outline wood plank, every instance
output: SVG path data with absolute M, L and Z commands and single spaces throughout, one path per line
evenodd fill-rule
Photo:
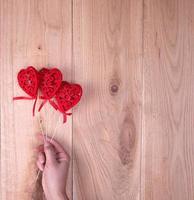
M 35 164 L 35 154 L 33 149 L 37 144 L 36 134 L 40 131 L 39 125 L 36 118 L 32 118 L 32 102 L 28 101 L 18 101 L 13 103 L 12 97 L 25 94 L 18 86 L 16 77 L 19 70 L 24 67 L 32 64 L 38 68 L 45 66 L 58 66 L 65 75 L 65 80 L 71 80 L 72 50 L 72 40 L 71 1 L 65 0 L 58 0 L 54 1 L 50 0 L 43 1 L 33 0 L 20 0 L 12 1 L 1 0 L 1 23 L 0 54 L 1 78 L 1 192 L 0 199 L 23 199 L 21 200 L 30 199 L 33 195 L 35 199 L 42 198 L 38 196 L 38 192 L 41 188 L 37 188 L 34 184 L 37 171 Z M 44 127 L 50 136 L 56 129 L 56 137 L 67 149 L 71 155 L 72 128 L 72 122 L 70 117 L 67 124 L 63 125 L 61 122 L 57 123 L 61 117 L 52 110 L 50 106 L 46 106 L 41 113 L 43 120 Z M 70 169 L 69 184 L 68 188 L 69 196 L 71 196 L 72 186 L 71 167 Z
M 115 199 L 121 199 L 132 200 L 139 199 L 140 173 L 141 127 L 142 71 L 142 1 L 118 0 L 94 1 L 96 0 L 73 0 L 73 39 L 74 81 L 82 84 L 84 93 L 82 100 L 79 106 L 74 109 L 73 122 L 73 153 L 74 157 L 73 166 L 74 184 L 73 191 L 74 199 L 89 199 L 87 200 L 104 199 L 108 200 Z
M 193 24 L 194 2 L 191 0 L 145 0 L 144 9 L 144 101 L 144 110 L 143 119 L 144 129 L 143 136 L 142 189 L 142 199 L 147 200 L 192 200 L 194 197 L 194 148 L 193 144 L 194 140 L 194 129 L 193 125 L 194 121 L 194 69 L 193 65 L 194 39 L 194 22 Z

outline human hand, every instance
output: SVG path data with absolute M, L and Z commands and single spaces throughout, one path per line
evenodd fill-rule
M 38 149 L 38 155 L 37 164 L 38 168 L 42 171 L 42 184 L 45 196 L 47 200 L 67 200 L 68 198 L 66 194 L 66 184 L 70 159 L 69 156 L 62 146 L 56 141 L 53 138 L 52 141 L 50 137 L 49 137 L 44 141 L 44 140 L 43 136 L 40 136 L 41 140 L 45 142 L 44 143 L 44 144 L 39 146 Z

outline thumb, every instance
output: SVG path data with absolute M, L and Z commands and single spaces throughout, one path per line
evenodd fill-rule
M 47 141 L 45 141 L 44 146 L 44 150 L 46 158 L 46 164 L 52 164 L 56 163 L 56 155 L 55 150 L 52 144 L 51 144 Z

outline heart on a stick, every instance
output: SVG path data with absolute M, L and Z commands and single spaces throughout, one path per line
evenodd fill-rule
M 35 113 L 35 107 L 37 100 L 38 97 L 43 100 L 40 105 L 38 111 L 42 110 L 41 109 L 47 101 L 57 110 L 58 110 L 62 113 L 63 113 L 64 118 L 64 122 L 66 122 L 66 117 L 67 115 L 71 115 L 71 113 L 67 113 L 68 109 L 69 110 L 79 102 L 81 98 L 82 94 L 82 89 L 80 85 L 78 84 L 72 84 L 65 81 L 62 81 L 62 74 L 60 70 L 56 68 L 43 68 L 38 72 L 34 67 L 30 66 L 25 69 L 20 70 L 17 77 L 20 87 L 30 96 L 21 96 L 13 97 L 13 100 L 31 100 L 35 99 L 33 107 L 33 117 Z M 40 91 L 40 97 L 38 94 L 38 88 Z
M 65 113 L 74 106 L 80 101 L 82 94 L 82 89 L 80 85 L 76 84 L 72 84 L 65 81 L 63 81 L 59 89 L 56 93 L 56 96 L 55 96 L 57 103 L 59 111 L 63 113 L 64 117 L 64 122 L 66 122 L 66 115 L 70 115 L 70 113 Z
M 44 68 L 39 71 L 39 75 L 40 81 L 39 86 L 41 93 L 43 99 L 50 99 L 55 95 L 61 84 L 62 80 L 62 75 L 61 71 L 56 68 L 51 69 L 45 68 Z
M 41 104 L 38 110 L 39 111 L 41 110 L 44 105 L 47 101 L 48 100 L 51 105 L 57 110 L 57 106 L 53 100 L 50 99 L 56 94 L 56 93 L 60 87 L 60 86 L 62 82 L 62 74 L 60 70 L 56 68 L 48 69 L 49 68 L 44 68 L 39 71 L 39 77 L 40 81 L 39 86 L 41 92 L 41 96 L 40 98 L 44 100 Z
M 18 82 L 21 88 L 29 95 L 34 98 L 36 98 L 38 89 L 38 73 L 36 69 L 34 67 L 30 66 L 26 69 L 22 69 L 18 74 L 17 79 L 18 77 Z
M 37 99 L 37 95 L 39 83 L 38 73 L 36 69 L 34 67 L 30 66 L 26 68 L 28 69 L 23 69 L 19 71 L 18 76 L 17 75 L 18 82 L 20 86 L 30 97 L 21 96 L 15 97 L 14 96 L 13 100 L 22 100 L 20 99 L 27 100 L 31 100 L 35 99 L 33 106 L 33 117 L 35 113 L 35 107 Z

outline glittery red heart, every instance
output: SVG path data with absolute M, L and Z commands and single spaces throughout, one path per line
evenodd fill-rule
M 23 69 L 19 71 L 18 76 L 17 76 L 20 87 L 29 95 L 34 98 L 36 98 L 38 89 L 38 73 L 36 69 L 34 67 L 30 66 L 26 69 Z
M 71 84 L 67 82 L 63 81 L 61 85 L 61 86 L 57 92 L 55 97 L 57 102 L 59 111 L 63 113 L 64 115 L 64 123 L 66 120 L 66 111 L 67 111 L 77 104 L 80 100 L 82 95 L 82 89 L 80 85 L 76 84 Z
M 61 84 L 62 80 L 62 73 L 56 68 L 50 69 L 46 68 L 44 68 L 40 70 L 39 73 L 40 80 L 39 87 L 42 94 L 42 99 L 50 99 L 55 95 Z

